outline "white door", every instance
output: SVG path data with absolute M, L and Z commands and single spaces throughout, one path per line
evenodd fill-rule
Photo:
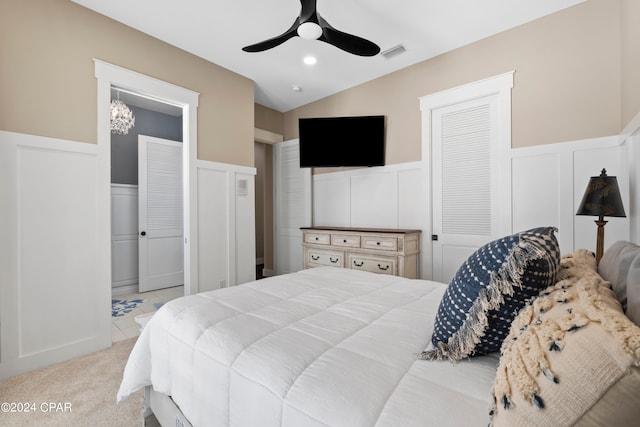
M 461 265 L 475 250 L 484 244 L 499 237 L 501 231 L 498 199 L 500 156 L 498 137 L 498 96 L 493 95 L 432 110 L 431 122 L 432 142 L 433 252 L 433 280 L 448 283 Z
M 512 229 L 510 150 L 511 146 L 511 90 L 513 86 L 513 71 L 425 96 L 420 101 L 424 129 L 422 151 L 423 159 L 429 159 L 428 169 L 431 187 L 431 254 L 432 279 L 447 283 L 470 254 L 485 243 L 510 233 Z
M 299 227 L 312 226 L 311 175 L 311 168 L 299 168 L 299 141 L 295 139 L 274 145 L 274 189 L 275 261 L 276 274 L 282 274 L 303 270 L 302 232 Z
M 139 226 L 139 291 L 143 292 L 181 285 L 184 283 L 183 252 L 184 248 L 183 205 L 182 143 L 147 136 L 139 135 L 138 144 Z

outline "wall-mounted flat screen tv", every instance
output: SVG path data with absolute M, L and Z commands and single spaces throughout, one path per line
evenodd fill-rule
M 383 166 L 385 162 L 385 116 L 373 116 L 299 118 L 300 167 L 356 167 Z

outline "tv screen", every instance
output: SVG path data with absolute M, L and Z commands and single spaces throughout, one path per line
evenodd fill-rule
M 338 167 L 381 166 L 385 164 L 385 116 L 372 116 L 335 117 L 317 118 L 299 118 L 300 167 Z

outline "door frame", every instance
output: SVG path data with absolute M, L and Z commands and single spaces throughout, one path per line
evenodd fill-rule
M 103 184 L 104 192 L 110 192 L 111 170 L 111 148 L 110 115 L 111 86 L 116 86 L 130 91 L 140 96 L 146 97 L 182 108 L 183 126 L 183 210 L 185 243 L 184 250 L 184 291 L 186 296 L 198 292 L 197 270 L 197 182 L 196 177 L 197 141 L 197 112 L 199 93 L 102 61 L 94 59 L 95 75 L 97 82 L 98 178 Z M 111 224 L 110 201 L 108 211 L 103 223 L 98 226 L 110 246 Z M 105 256 L 107 265 L 105 286 L 111 287 L 111 248 L 99 248 Z M 104 314 L 110 316 L 110 311 Z
M 498 129 L 499 135 L 498 148 L 500 155 L 497 160 L 499 181 L 502 188 L 498 190 L 499 198 L 498 205 L 500 230 L 496 230 L 496 234 L 509 234 L 512 226 L 511 211 L 511 174 L 509 154 L 511 147 L 511 91 L 513 87 L 515 69 L 495 76 L 448 89 L 428 95 L 419 98 L 422 117 L 422 130 L 421 134 L 423 178 L 427 184 L 427 216 L 425 224 L 428 224 L 428 229 L 423 230 L 421 243 L 422 255 L 425 259 L 425 265 L 428 270 L 423 273 L 423 278 L 433 279 L 433 210 L 440 207 L 434 206 L 433 194 L 432 139 L 432 112 L 439 108 L 496 94 L 499 98 L 499 120 Z

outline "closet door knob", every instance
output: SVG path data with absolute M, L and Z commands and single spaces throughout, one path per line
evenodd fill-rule
M 142 236 L 145 236 L 146 235 L 146 231 L 144 231 L 140 232 L 141 237 Z

